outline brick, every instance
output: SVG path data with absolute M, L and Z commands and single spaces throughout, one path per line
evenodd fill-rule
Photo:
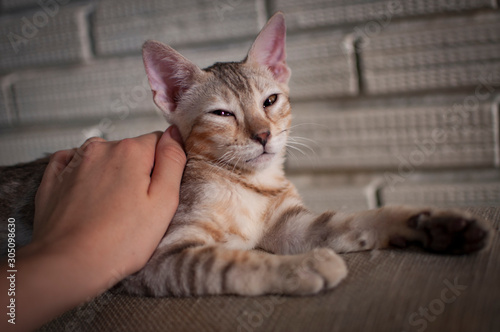
M 6 131 L 0 134 L 0 165 L 11 165 L 22 162 L 28 162 L 43 157 L 47 154 L 63 149 L 66 149 L 80 146 L 85 141 L 85 137 L 83 133 L 84 127 L 73 127 L 64 128 L 46 127 L 17 129 L 16 131 Z
M 7 101 L 3 93 L 0 93 L 0 128 L 3 127 L 9 126 L 10 122 L 10 119 L 9 114 L 7 108 L 7 104 L 6 106 Z
M 118 140 L 126 138 L 136 137 L 145 134 L 155 131 L 165 131 L 169 125 L 165 119 L 159 114 L 155 115 L 157 116 L 152 116 L 129 119 L 121 121 L 114 123 L 112 129 L 104 136 L 108 140 Z
M 483 181 L 458 182 L 450 183 L 443 182 L 431 183 L 407 183 L 393 187 L 386 187 L 381 190 L 381 199 L 384 205 L 398 205 L 403 204 L 426 205 L 445 207 L 455 207 L 460 206 L 464 207 L 477 206 L 500 206 L 500 179 L 496 179 L 487 182 Z
M 88 39 L 85 18 L 89 10 L 89 6 L 61 6 L 55 14 L 49 16 L 40 8 L 17 15 L 3 16 L 0 22 L 0 35 L 4 37 L 0 38 L 0 71 L 6 72 L 22 66 L 34 66 L 81 62 L 90 56 L 90 45 Z M 25 28 L 29 26 L 33 28 Z
M 495 142 L 494 116 L 492 110 L 492 101 L 478 103 L 476 107 L 468 107 L 468 95 L 437 96 L 358 101 L 347 101 L 343 103 L 307 103 L 294 105 L 295 119 L 292 130 L 290 144 L 301 150 L 290 148 L 287 166 L 290 170 L 335 169 L 359 170 L 376 169 L 401 169 L 405 172 L 412 172 L 419 169 L 442 168 L 494 167 L 498 147 Z M 305 143 L 309 148 L 300 145 Z
M 385 26 L 389 22 L 394 18 L 442 13 L 455 13 L 467 10 L 487 8 L 496 8 L 492 0 L 460 0 L 450 1 L 418 0 L 406 1 L 382 0 L 368 1 L 358 0 L 354 1 L 334 0 L 274 0 L 273 10 L 281 10 L 285 12 L 287 16 L 287 25 L 292 30 L 299 29 L 366 22 L 357 28 L 367 30 Z
M 320 213 L 329 210 L 341 211 L 346 212 L 364 210 L 369 208 L 366 186 L 358 184 L 353 184 L 341 183 L 337 176 L 323 175 L 322 176 L 310 174 L 308 175 L 289 175 L 288 177 L 294 184 L 308 209 L 317 213 Z
M 104 55 L 139 52 L 144 41 L 148 39 L 158 40 L 173 46 L 197 43 L 203 43 L 248 37 L 252 36 L 258 33 L 264 13 L 259 11 L 258 7 L 254 1 L 222 2 L 216 2 L 209 0 L 187 0 L 183 1 L 145 0 L 139 3 L 134 0 L 103 0 L 98 3 L 94 21 L 94 34 L 96 42 L 96 50 L 99 55 Z
M 358 85 L 355 61 L 352 53 L 345 51 L 347 49 L 342 47 L 346 41 L 345 36 L 342 32 L 326 31 L 328 32 L 316 32 L 296 34 L 292 34 L 287 37 L 287 62 L 292 71 L 292 77 L 290 82 L 291 96 L 296 99 L 319 97 L 330 97 L 337 96 L 354 95 L 358 93 Z
M 378 34 L 362 36 L 362 42 L 359 46 L 361 57 L 361 70 L 365 91 L 370 94 L 376 94 L 395 93 L 452 88 L 473 87 L 477 86 L 486 80 L 498 86 L 500 81 L 500 36 L 498 32 L 500 28 L 500 13 L 486 13 L 463 17 L 457 17 L 423 20 L 390 24 Z
M 14 87 L 20 122 L 25 125 L 29 124 L 63 122 L 107 118 L 121 120 L 137 114 L 154 114 L 155 110 L 149 85 L 143 67 L 142 59 L 138 57 L 117 59 L 96 62 L 90 65 L 56 70 L 45 70 L 27 73 L 23 75 L 14 83 Z
M 36 6 L 38 0 L 1 0 L 1 5 L 2 9 L 9 10 Z
M 228 43 L 220 45 L 189 47 L 180 47 L 176 48 L 177 51 L 200 67 L 205 68 L 210 66 L 217 62 L 228 62 L 235 61 L 237 62 L 243 60 L 246 56 L 252 44 L 251 40 L 235 43 Z
M 335 187 L 327 188 L 298 188 L 299 192 L 303 198 L 305 205 L 313 211 L 319 213 L 331 210 L 346 212 L 365 210 L 369 208 L 367 202 L 367 198 L 363 187 L 339 186 Z
M 4 79 L 0 78 L 0 127 L 7 127 L 11 125 L 14 121 L 14 114 L 12 114 L 11 101 L 11 95 L 9 90 L 9 86 Z

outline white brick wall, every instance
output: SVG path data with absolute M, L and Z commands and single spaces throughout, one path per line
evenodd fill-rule
M 416 203 L 447 205 L 497 205 L 500 185 L 500 113 L 500 14 L 498 0 L 463 0 L 441 1 L 419 0 L 216 0 L 42 0 L 0 0 L 0 164 L 4 165 L 33 160 L 56 150 L 80 145 L 88 136 L 97 135 L 112 140 L 165 129 L 167 125 L 152 102 L 140 54 L 141 45 L 149 38 L 170 44 L 203 68 L 217 61 L 237 61 L 244 58 L 255 36 L 272 12 L 283 9 L 287 17 L 288 30 L 287 53 L 292 72 L 291 95 L 295 115 L 292 144 L 302 151 L 290 149 L 287 170 L 310 206 L 318 211 L 327 208 L 355 210 L 376 206 L 376 202 L 391 204 Z
M 494 12 L 489 12 L 463 17 L 440 18 L 396 23 L 387 26 L 383 33 L 361 37 L 361 60 L 364 83 L 367 93 L 372 94 L 441 89 L 463 87 L 478 85 L 481 78 L 500 83 L 500 13 Z
M 288 163 L 289 169 L 299 169 L 303 168 L 328 170 L 332 168 L 345 169 L 394 169 L 402 164 L 409 163 L 418 168 L 437 169 L 483 167 L 495 167 L 495 152 L 498 148 L 495 143 L 495 119 L 492 111 L 494 102 L 492 98 L 477 105 L 477 109 L 470 110 L 463 106 L 464 100 L 468 100 L 468 95 L 453 95 L 446 98 L 432 99 L 425 101 L 414 99 L 413 104 L 402 105 L 392 98 L 387 98 L 383 105 L 366 105 L 351 103 L 348 111 L 338 112 L 331 111 L 344 108 L 336 103 L 323 103 L 319 104 L 299 103 L 294 106 L 295 118 L 292 136 L 307 137 L 314 141 L 309 144 L 315 152 L 305 149 L 305 154 L 298 154 L 297 158 L 290 158 Z
M 55 69 L 27 72 L 19 76 L 13 85 L 19 116 L 19 120 L 23 124 L 48 123 L 87 119 L 94 119 L 109 116 L 119 116 L 121 108 L 126 107 L 132 114 L 154 114 L 154 106 L 141 57 L 110 59 L 96 61 L 87 65 L 61 69 Z
M 84 61 L 89 55 L 90 47 L 87 36 L 87 16 L 91 7 L 87 5 L 73 5 L 61 6 L 57 5 L 50 13 L 38 6 L 24 12 L 13 14 L 2 15 L 0 22 L 0 54 L 0 72 L 6 72 L 25 66 L 50 65 L 56 65 L 60 63 L 76 63 Z
M 452 12 L 459 12 L 473 9 L 490 8 L 497 8 L 493 1 L 489 0 L 451 0 L 447 1 L 435 0 L 374 0 L 370 1 L 354 0 L 350 1 L 340 0 L 274 0 L 273 9 L 285 11 L 288 15 L 288 26 L 292 29 L 301 29 L 325 26 L 347 25 L 349 23 L 357 23 L 362 22 L 376 25 L 376 23 L 384 25 L 394 19 L 402 17 L 408 17 L 432 14 Z
M 207 0 L 185 0 L 181 1 L 169 0 L 143 0 L 139 2 L 135 0 L 101 0 L 96 10 L 95 16 L 94 27 L 97 54 L 102 55 L 119 54 L 139 51 L 145 40 L 154 39 L 173 45 L 184 45 L 192 43 L 204 43 L 242 38 L 255 35 L 259 30 L 259 16 L 258 7 L 254 1 L 235 1 L 235 8 L 226 11 L 217 6 L 217 1 Z

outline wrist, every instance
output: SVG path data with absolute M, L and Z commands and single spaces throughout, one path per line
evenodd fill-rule
M 116 271 L 114 267 L 109 264 L 109 260 L 104 253 L 99 253 L 94 249 L 83 246 L 70 239 L 59 240 L 50 243 L 46 243 L 35 241 L 20 249 L 17 256 L 21 260 L 25 260 L 38 264 L 40 273 L 50 280 L 46 281 L 57 283 L 63 288 L 70 287 L 67 283 L 73 287 L 77 285 L 81 292 L 85 297 L 81 298 L 81 302 L 86 301 L 110 288 L 124 277 Z
M 114 277 L 107 269 L 99 268 L 95 265 L 79 251 L 73 250 L 63 242 L 54 242 L 49 245 L 36 241 L 19 249 L 16 254 L 15 273 L 15 295 L 16 315 L 20 318 L 16 320 L 15 331 L 33 330 L 68 310 L 85 302 L 105 291 L 119 280 L 120 276 Z M 2 286 L 7 287 L 7 279 L 3 278 Z

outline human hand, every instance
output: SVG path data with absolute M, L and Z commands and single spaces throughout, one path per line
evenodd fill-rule
M 177 208 L 181 180 L 186 160 L 178 130 L 171 126 L 163 135 L 159 132 L 120 141 L 110 142 L 97 138 L 90 139 L 79 149 L 60 151 L 52 156 L 44 175 L 35 199 L 35 213 L 33 241 L 16 252 L 16 325 L 10 324 L 5 320 L 0 321 L 0 330 L 24 331 L 34 329 L 67 310 L 103 292 L 128 275 L 135 272 L 145 265 L 163 236 Z M 8 269 L 5 261 L 2 265 L 1 289 L 8 289 L 9 280 L 3 275 Z M 5 305 L 10 303 L 6 291 L 1 298 Z
M 60 151 L 53 155 L 45 173 L 35 199 L 35 212 L 33 245 L 69 251 L 84 264 L 89 264 L 104 271 L 110 271 L 115 279 L 134 273 L 145 265 L 163 236 L 177 208 L 180 183 L 186 159 L 178 130 L 171 126 L 164 134 L 158 132 L 120 141 L 108 142 L 100 138 L 91 138 L 79 149 Z

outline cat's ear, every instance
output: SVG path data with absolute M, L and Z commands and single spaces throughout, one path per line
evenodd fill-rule
M 172 48 L 166 45 L 156 41 L 149 40 L 143 46 L 143 59 L 145 68 L 156 105 L 164 112 L 168 119 L 172 113 L 176 111 L 177 102 L 184 91 L 186 91 L 195 81 L 197 76 L 201 74 L 201 69 Z
M 284 15 L 282 12 L 278 12 L 273 15 L 261 31 L 250 49 L 247 59 L 248 62 L 253 62 L 266 67 L 272 72 L 276 80 L 282 83 L 288 83 L 291 73 L 289 68 L 286 63 L 285 38 L 286 40 L 286 28 Z

